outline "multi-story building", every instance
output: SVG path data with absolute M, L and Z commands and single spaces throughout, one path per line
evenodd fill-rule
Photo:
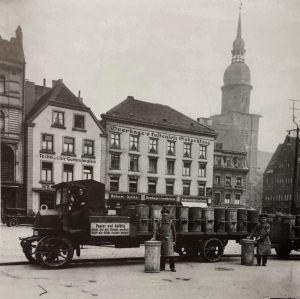
M 278 212 L 289 213 L 291 212 L 292 200 L 294 167 L 295 157 L 295 138 L 287 136 L 283 144 L 279 144 L 266 169 L 263 176 L 263 195 L 262 208 L 264 212 L 273 213 Z M 298 158 L 298 166 L 296 184 L 295 186 L 297 194 L 295 201 L 295 205 L 296 213 L 300 213 L 300 201 L 299 160 Z M 298 152 L 298 157 L 300 157 L 300 148 Z
M 235 132 L 235 127 L 238 127 L 247 153 L 247 162 L 249 169 L 247 180 L 247 200 L 250 202 L 255 197 L 254 190 L 255 186 L 257 183 L 257 160 L 259 123 L 260 115 L 250 113 L 250 97 L 252 88 L 250 70 L 244 59 L 245 49 L 245 43 L 242 37 L 241 14 L 239 16 L 237 34 L 236 38 L 233 43 L 232 56 L 231 64 L 227 68 L 224 73 L 222 91 L 222 103 L 221 114 L 215 115 L 212 116 L 213 127 L 230 126 L 230 124 Z
M 223 126 L 215 129 L 219 134 L 215 144 L 214 161 L 214 171 L 213 194 L 213 205 L 233 206 L 246 205 L 246 198 L 247 174 L 249 170 L 247 166 L 247 154 L 241 137 L 239 137 L 239 129 L 236 127 L 234 131 L 231 125 L 229 129 Z
M 106 168 L 107 177 L 106 184 L 107 196 L 111 204 L 117 203 L 156 203 L 161 204 L 182 201 L 192 201 L 204 204 L 211 199 L 213 168 L 213 160 L 214 140 L 217 134 L 211 129 L 167 106 L 137 100 L 130 96 L 125 100 L 102 116 L 102 124 L 106 129 L 107 137 L 107 161 Z
M 23 191 L 23 133 L 22 126 L 23 118 L 24 96 L 25 56 L 24 58 L 22 30 L 19 26 L 16 31 L 16 36 L 9 40 L 5 40 L 0 37 L 0 132 L 1 150 L 0 154 L 1 158 L 1 217 L 6 208 L 15 207 L 24 207 L 22 199 Z
M 101 155 L 103 151 L 101 147 L 105 145 L 105 137 L 104 132 L 100 124 L 90 109 L 83 103 L 82 99 L 74 95 L 64 84 L 61 80 L 53 81 L 53 87 L 48 90 L 44 94 L 33 106 L 33 107 L 26 117 L 26 158 L 27 182 L 26 187 L 27 195 L 27 207 L 28 211 L 37 212 L 41 205 L 46 205 L 49 209 L 55 206 L 55 194 L 52 185 L 59 182 L 86 179 L 93 179 L 99 181 L 104 181 L 105 173 L 105 165 L 101 167 L 104 161 Z

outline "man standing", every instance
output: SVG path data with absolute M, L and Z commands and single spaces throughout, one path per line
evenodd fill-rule
M 158 229 L 158 238 L 161 242 L 161 250 L 160 267 L 160 271 L 165 270 L 165 261 L 168 257 L 170 265 L 170 268 L 172 272 L 176 272 L 175 266 L 174 255 L 174 247 L 176 243 L 176 230 L 175 226 L 173 222 L 169 217 L 169 211 L 168 209 L 164 207 L 161 211 L 162 217 L 162 219 Z
M 261 266 L 261 262 L 262 262 L 262 266 L 267 266 L 267 258 L 271 253 L 271 242 L 269 237 L 270 233 L 270 226 L 267 222 L 267 215 L 262 213 L 259 217 L 259 222 L 255 227 L 251 234 L 250 234 L 249 238 L 256 237 L 257 243 L 257 266 Z

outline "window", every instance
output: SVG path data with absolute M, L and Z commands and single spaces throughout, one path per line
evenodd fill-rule
M 153 153 L 156 154 L 158 149 L 158 140 L 156 139 L 150 138 L 149 141 L 149 153 Z
M 218 175 L 216 175 L 215 178 L 215 183 L 216 185 L 220 185 L 221 183 L 221 177 Z
M 225 184 L 229 186 L 231 186 L 231 177 L 230 176 L 226 176 L 225 180 Z
M 94 154 L 94 141 L 92 140 L 84 140 L 83 143 L 83 155 L 89 156 L 93 156 Z
M 231 161 L 231 157 L 227 157 L 225 158 L 226 160 L 226 165 L 227 167 L 231 167 L 232 165 Z
M 53 135 L 46 134 L 42 134 L 42 150 L 51 151 L 53 151 Z
M 220 203 L 220 193 L 215 193 L 214 196 L 214 203 L 215 205 L 219 205 Z
M 174 193 L 174 180 L 166 180 L 166 194 L 171 195 L 175 194 Z
M 116 153 L 111 153 L 110 156 L 110 168 L 113 169 L 120 169 L 120 154 Z
M 42 167 L 41 180 L 44 182 L 52 182 L 53 180 L 53 164 L 49 162 L 42 162 Z
M 222 165 L 221 160 L 221 156 L 217 156 L 217 154 L 214 158 L 214 165 L 222 166 L 220 165 Z
M 68 137 L 64 137 L 63 140 L 63 153 L 70 154 L 74 154 L 74 138 Z
M 153 194 L 157 193 L 156 192 L 156 188 L 157 180 L 155 179 L 148 179 L 148 193 Z
M 206 182 L 204 181 L 199 181 L 198 184 L 198 195 L 201 196 L 205 196 L 205 192 Z
M 184 181 L 183 184 L 183 195 L 190 195 L 190 182 L 188 182 Z
M 83 179 L 93 179 L 93 167 L 91 166 L 83 166 Z
M 58 111 L 53 111 L 53 115 L 52 124 L 56 126 L 64 126 L 64 112 Z
M 5 115 L 1 110 L 0 112 L 0 132 L 4 132 L 5 130 Z
M 137 172 L 138 170 L 138 161 L 139 157 L 137 156 L 132 155 L 128 156 L 130 157 L 129 169 L 130 171 L 134 171 Z
M 206 177 L 206 163 L 199 163 L 198 176 L 201 177 Z
M 111 133 L 110 138 L 110 147 L 112 148 L 119 149 L 120 147 L 120 134 L 116 133 Z
M 191 146 L 193 146 L 189 143 L 184 143 L 184 147 L 183 152 L 184 157 L 191 157 Z
M 63 180 L 64 182 L 73 181 L 73 165 L 69 164 L 64 164 L 63 167 Z
M 226 193 L 225 196 L 224 204 L 225 202 L 225 204 L 229 204 L 230 203 L 231 195 L 230 193 Z
M 1 75 L 3 76 L 0 76 L 0 94 L 5 94 L 5 76 Z
M 74 117 L 74 128 L 80 129 L 84 129 L 85 127 L 85 117 L 83 115 L 79 115 L 75 114 Z
M 200 149 L 199 156 L 200 159 L 206 159 L 207 157 L 207 146 L 204 146 L 200 145 Z
M 167 154 L 170 155 L 175 155 L 175 141 L 167 141 Z
M 134 151 L 138 151 L 138 143 L 139 139 L 138 136 L 132 135 L 130 137 L 130 150 Z
M 190 176 L 191 172 L 191 162 L 184 161 L 183 164 L 183 176 Z
M 157 163 L 158 159 L 156 158 L 154 158 L 150 157 L 149 160 L 149 173 L 157 173 Z
M 119 177 L 115 176 L 111 176 L 110 179 L 110 191 L 119 191 Z
M 175 171 L 175 160 L 167 160 L 167 174 L 170 175 L 174 175 Z
M 129 177 L 129 192 L 132 193 L 137 193 L 138 187 L 138 178 L 136 177 Z
M 241 186 L 242 184 L 242 178 L 240 177 L 236 177 L 236 186 Z
M 238 205 L 240 204 L 240 200 L 241 196 L 240 194 L 235 194 L 235 204 Z

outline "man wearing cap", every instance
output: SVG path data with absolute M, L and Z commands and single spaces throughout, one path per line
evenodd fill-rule
M 259 217 L 259 222 L 255 227 L 249 237 L 249 238 L 256 237 L 257 243 L 257 266 L 261 266 L 261 262 L 262 262 L 262 266 L 266 266 L 267 264 L 267 258 L 271 253 L 271 242 L 269 237 L 270 233 L 270 226 L 267 222 L 267 215 L 262 213 Z
M 161 223 L 159 225 L 157 233 L 158 233 L 158 238 L 161 242 L 161 250 L 160 267 L 161 271 L 166 269 L 165 268 L 165 261 L 168 257 L 170 265 L 170 268 L 172 272 L 176 272 L 175 266 L 174 255 L 174 247 L 176 243 L 176 230 L 175 226 L 173 222 L 169 217 L 169 211 L 168 209 L 164 207 L 161 211 L 162 217 Z

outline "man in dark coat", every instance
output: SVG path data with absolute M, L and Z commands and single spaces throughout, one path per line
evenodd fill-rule
M 255 227 L 251 233 L 249 238 L 256 237 L 257 243 L 257 266 L 261 266 L 261 262 L 262 262 L 262 266 L 266 266 L 267 264 L 267 258 L 271 253 L 271 242 L 269 237 L 270 233 L 270 226 L 267 222 L 267 215 L 262 213 L 259 217 L 259 222 Z
M 162 214 L 162 219 L 160 225 L 159 223 L 158 232 L 158 238 L 161 242 L 161 250 L 160 267 L 161 271 L 166 269 L 165 268 L 165 261 L 168 257 L 170 265 L 170 268 L 172 272 L 176 272 L 175 266 L 174 255 L 174 247 L 176 243 L 176 230 L 175 226 L 173 222 L 169 217 L 169 210 L 165 208 L 163 208 L 161 212 Z

